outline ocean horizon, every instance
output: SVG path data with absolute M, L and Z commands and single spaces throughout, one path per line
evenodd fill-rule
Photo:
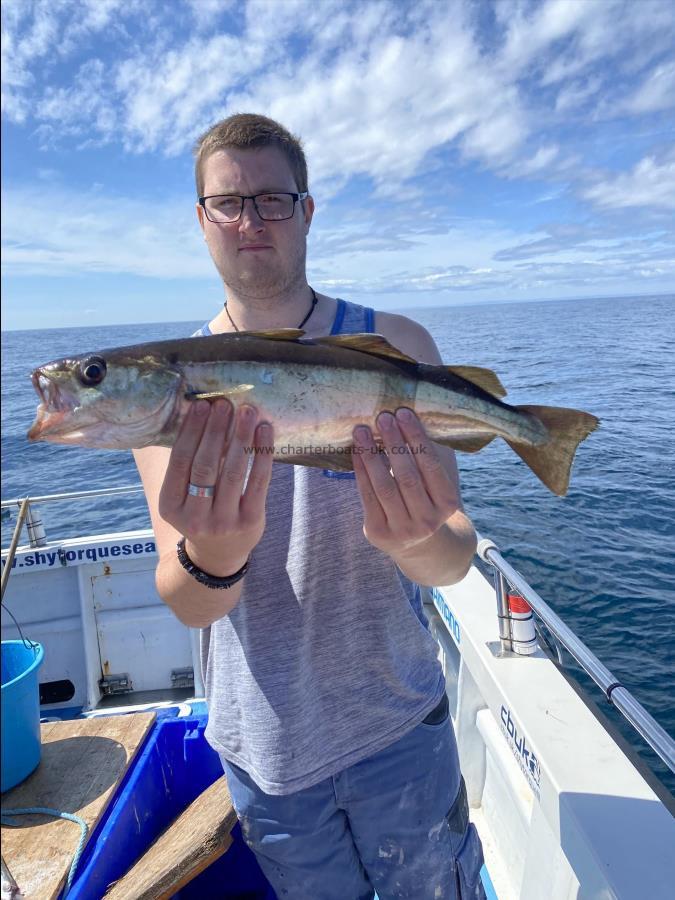
M 470 307 L 490 308 L 494 306 L 503 306 L 523 304 L 572 303 L 590 303 L 609 300 L 652 300 L 664 299 L 668 301 L 675 301 L 675 294 L 661 292 L 657 293 L 614 295 L 599 295 L 546 298 L 508 298 L 489 300 L 468 300 L 464 299 L 437 304 L 428 304 L 413 307 L 409 306 L 391 307 L 377 311 L 407 315 L 412 318 L 421 312 Z M 188 324 L 198 322 L 202 324 L 201 320 L 183 319 L 166 323 L 161 320 L 132 322 L 128 321 L 100 326 L 93 324 L 85 324 L 77 326 L 51 326 L 45 327 L 0 329 L 0 334 L 69 329 L 78 330 L 100 327 L 122 327 Z M 361 297 L 358 302 L 367 306 L 372 304 L 368 297 Z M 216 314 L 214 310 L 210 317 Z

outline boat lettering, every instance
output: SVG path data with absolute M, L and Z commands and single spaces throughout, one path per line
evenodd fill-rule
M 508 708 L 502 705 L 500 713 L 502 729 L 508 740 L 521 769 L 527 777 L 537 796 L 539 796 L 540 780 L 541 773 L 538 759 L 534 752 L 528 746 L 525 736 L 515 723 Z
M 459 624 L 452 611 L 447 604 L 441 592 L 436 588 L 431 588 L 431 596 L 435 606 L 458 645 L 461 641 L 461 633 Z
M 156 546 L 154 541 L 114 544 L 103 546 L 54 551 L 38 551 L 27 553 L 21 557 L 15 557 L 12 564 L 12 568 L 27 568 L 34 567 L 49 568 L 79 561 L 87 560 L 91 562 L 112 557 L 151 554 L 156 553 Z M 6 561 L 3 557 L 2 563 L 3 567 Z

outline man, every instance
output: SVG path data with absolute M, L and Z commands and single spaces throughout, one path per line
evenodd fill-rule
M 202 629 L 202 664 L 209 708 L 208 742 L 220 753 L 243 833 L 278 895 L 293 900 L 345 900 L 403 898 L 482 897 L 480 841 L 467 818 L 466 800 L 436 647 L 426 627 L 417 586 L 456 583 L 467 573 L 475 548 L 475 533 L 463 511 L 453 452 L 431 443 L 416 416 L 404 408 L 380 414 L 377 424 L 387 455 L 371 453 L 375 439 L 368 427 L 355 427 L 354 477 L 273 462 L 270 453 L 250 451 L 273 446 L 273 427 L 245 402 L 199 401 L 193 405 L 173 449 L 151 448 L 136 452 L 158 545 L 157 588 L 182 623 Z M 408 319 L 314 293 L 305 276 L 306 241 L 314 210 L 302 146 L 279 124 L 259 115 L 235 115 L 211 128 L 196 147 L 197 214 L 209 251 L 225 286 L 226 304 L 202 333 L 303 327 L 307 337 L 372 330 L 419 361 L 442 362 L 430 334 Z

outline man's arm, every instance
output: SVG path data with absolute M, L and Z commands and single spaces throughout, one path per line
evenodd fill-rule
M 386 414 L 378 418 L 378 427 L 388 457 L 368 452 L 375 445 L 369 430 L 355 436 L 354 468 L 364 508 L 364 532 L 371 543 L 389 554 L 406 576 L 423 585 L 452 584 L 462 579 L 469 570 L 476 547 L 475 531 L 463 508 L 454 451 L 431 442 L 416 416 L 407 419 L 402 409 L 393 417 Z M 399 349 L 422 362 L 437 365 L 443 361 L 433 340 L 422 326 L 402 316 L 378 312 L 375 329 Z M 418 452 L 406 452 L 406 445 Z
M 155 577 L 158 593 L 183 623 L 191 627 L 206 627 L 231 612 L 241 596 L 243 580 L 226 589 L 214 589 L 203 585 L 191 576 L 178 561 L 176 543 L 182 535 L 186 538 L 185 548 L 191 560 L 204 571 L 219 577 L 232 575 L 241 568 L 262 536 L 265 525 L 265 500 L 271 477 L 272 453 L 256 453 L 243 491 L 248 459 L 245 447 L 269 447 L 272 442 L 272 427 L 263 423 L 256 425 L 256 412 L 251 406 L 240 407 L 232 424 L 232 406 L 225 401 L 199 401 L 192 406 L 173 449 L 153 447 L 133 452 L 144 487 L 156 540 L 159 559 Z M 213 498 L 188 496 L 189 482 L 202 486 L 216 486 Z

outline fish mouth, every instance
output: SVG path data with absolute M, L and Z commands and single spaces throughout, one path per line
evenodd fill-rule
M 63 412 L 72 410 L 74 406 L 73 397 L 67 397 L 64 391 L 56 385 L 54 381 L 46 376 L 41 369 L 37 369 L 32 374 L 32 382 L 35 390 L 41 401 L 41 405 L 45 411 Z
M 29 441 L 37 441 L 45 439 L 49 435 L 58 434 L 65 417 L 74 410 L 76 405 L 75 398 L 56 384 L 52 379 L 45 375 L 43 369 L 38 369 L 33 372 L 31 377 L 33 386 L 40 400 L 36 413 L 36 418 L 27 435 Z

